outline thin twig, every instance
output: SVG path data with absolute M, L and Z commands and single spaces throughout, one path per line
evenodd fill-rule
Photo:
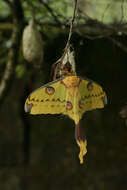
M 46 8 L 50 13 L 52 17 L 53 17 L 55 22 L 59 24 L 61 24 L 61 23 L 58 19 L 56 15 L 54 13 L 52 9 L 47 3 L 42 0 L 39 1 L 46 7 Z
M 127 47 L 122 44 L 122 43 L 115 39 L 111 37 L 106 37 L 111 41 L 117 46 L 123 50 L 123 51 L 127 53 Z
M 121 15 L 122 13 L 121 17 L 121 21 L 119 22 L 122 22 L 124 18 L 124 0 L 122 0 L 121 7 Z
M 110 3 L 108 3 L 104 11 L 101 19 L 103 23 L 103 20 L 106 12 L 109 8 L 110 7 Z
M 70 25 L 70 28 L 67 42 L 65 47 L 64 52 L 61 58 L 61 62 L 62 61 L 64 57 L 67 52 L 70 45 L 70 38 L 71 40 L 73 26 L 76 14 L 77 4 L 77 0 L 74 0 L 75 4 L 74 2 L 74 10 L 72 18 Z
M 35 15 L 34 6 L 33 8 L 32 4 L 30 0 L 26 0 L 26 2 L 31 13 L 33 19 L 35 20 Z

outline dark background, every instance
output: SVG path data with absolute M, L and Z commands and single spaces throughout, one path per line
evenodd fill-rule
M 24 102 L 30 92 L 34 89 L 52 80 L 50 74 L 52 64 L 61 56 L 67 40 L 67 32 L 58 32 L 50 38 L 44 39 L 44 59 L 40 70 L 31 64 L 24 61 L 21 55 L 18 64 L 22 63 L 25 68 L 23 75 L 19 78 L 13 75 L 11 82 L 10 87 L 0 105 L 0 190 L 33 190 L 37 189 L 62 190 L 66 189 L 69 190 L 108 190 L 112 189 L 116 190 L 121 189 L 123 190 L 127 188 L 127 127 L 125 124 L 125 120 L 121 119 L 119 112 L 125 104 L 127 100 L 127 87 L 126 83 L 127 73 L 127 53 L 113 43 L 107 38 L 91 40 L 74 32 L 71 43 L 75 51 L 76 68 L 78 76 L 85 76 L 95 81 L 101 85 L 107 94 L 108 101 L 108 105 L 103 109 L 96 110 L 85 113 L 80 123 L 86 135 L 88 145 L 87 146 L 88 151 L 84 159 L 84 164 L 80 165 L 78 157 L 79 149 L 75 141 L 74 134 L 74 122 L 66 116 L 60 115 L 48 115 L 32 116 L 24 113 Z M 120 40 L 123 44 L 127 45 L 127 38 L 125 35 L 119 36 L 114 35 L 115 40 Z M 10 37 L 10 30 L 3 34 L 1 39 L 3 43 Z M 5 62 L 0 64 L 1 68 L 0 74 L 1 80 L 5 69 Z

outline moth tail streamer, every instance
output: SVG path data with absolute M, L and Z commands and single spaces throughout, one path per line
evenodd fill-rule
M 83 141 L 82 139 L 81 141 L 77 141 L 78 146 L 80 147 L 80 151 L 79 156 L 80 164 L 84 164 L 82 163 L 84 162 L 83 157 L 86 155 L 87 151 L 86 145 L 87 147 L 87 141 L 85 140 Z
M 87 145 L 87 141 L 83 136 L 81 132 L 81 130 L 79 126 L 79 122 L 78 122 L 75 127 L 75 133 L 76 141 L 80 149 L 79 157 L 80 163 L 81 164 L 83 164 L 83 157 L 86 155 L 87 151 L 87 147 L 86 149 Z

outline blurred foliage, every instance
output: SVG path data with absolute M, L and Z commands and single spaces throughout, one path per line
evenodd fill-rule
M 113 0 L 95 0 L 91 1 L 87 0 L 86 1 L 82 0 L 79 0 L 79 8 L 82 12 L 83 13 L 94 19 L 96 19 L 103 22 L 104 23 L 113 23 L 114 21 L 117 22 L 126 22 L 127 20 L 127 14 L 126 10 L 127 6 L 127 2 L 122 0 L 117 0 L 119 1 Z
M 24 74 L 25 70 L 25 67 L 22 65 L 17 65 L 16 68 L 15 72 L 16 70 L 16 77 L 18 78 L 22 78 Z
M 3 1 L 1 1 L 0 4 L 0 16 L 2 17 L 3 16 L 4 17 L 9 15 L 10 11 L 10 10 L 7 4 Z
M 112 190 L 127 189 L 127 167 L 126 163 L 127 157 L 127 130 L 126 123 L 119 117 L 119 112 L 127 100 L 126 78 L 127 68 L 127 53 L 126 48 L 127 40 L 126 31 L 120 35 L 112 34 L 110 37 L 121 43 L 120 47 L 105 36 L 102 38 L 95 38 L 95 40 L 88 39 L 86 35 L 79 30 L 74 28 L 74 32 L 72 36 L 71 43 L 75 53 L 77 74 L 81 76 L 86 76 L 97 82 L 104 87 L 108 97 L 108 105 L 105 109 L 92 111 L 85 114 L 80 124 L 86 135 L 88 143 L 88 152 L 85 158 L 84 166 L 80 166 L 77 156 L 79 150 L 75 144 L 73 122 L 68 118 L 64 116 L 52 115 L 31 116 L 24 113 L 24 103 L 28 95 L 31 91 L 52 80 L 50 76 L 52 64 L 62 55 L 67 39 L 70 20 L 73 10 L 72 1 L 68 0 L 43 0 L 50 9 L 45 6 L 41 0 L 29 0 L 36 18 L 38 29 L 41 33 L 44 44 L 44 60 L 38 69 L 24 60 L 22 52 L 22 37 L 20 36 L 19 50 L 14 57 L 14 63 L 11 69 L 13 70 L 12 77 L 9 82 L 7 93 L 1 104 L 0 109 L 1 120 L 0 127 L 0 189 L 3 190 L 32 190 L 51 189 L 84 190 L 84 189 L 91 190 Z M 118 25 L 122 23 L 126 25 L 127 15 L 127 5 L 126 1 L 118 0 L 99 0 L 87 1 L 79 0 L 79 5 L 85 12 L 85 18 L 83 11 L 76 19 L 75 24 L 87 23 L 87 18 L 93 18 L 99 21 L 103 21 L 102 24 L 112 23 Z M 16 49 L 12 39 L 12 30 L 14 26 L 12 12 L 7 1 L 2 0 L 0 3 L 0 82 L 2 81 L 9 58 L 9 52 L 14 53 L 12 52 Z M 21 33 L 32 16 L 31 9 L 26 0 L 20 0 L 23 13 Z M 10 0 L 12 4 L 18 0 Z M 85 8 L 80 6 L 85 2 Z

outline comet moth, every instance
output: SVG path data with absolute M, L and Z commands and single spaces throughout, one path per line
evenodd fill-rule
M 76 139 L 77 143 L 80 148 L 80 149 L 79 157 L 81 165 L 83 162 L 83 157 L 87 152 L 87 141 L 81 137 L 79 128 L 79 122 L 82 117 L 84 112 L 99 108 L 103 108 L 107 101 L 106 95 L 101 86 L 94 82 L 88 79 L 77 76 L 76 73 L 70 73 L 72 74 L 67 73 L 67 75 L 63 76 L 60 78 L 43 86 L 36 90 L 31 93 L 26 100 L 25 105 L 25 112 L 27 112 L 34 115 L 37 114 L 63 114 L 69 116 L 75 123 L 75 129 Z

